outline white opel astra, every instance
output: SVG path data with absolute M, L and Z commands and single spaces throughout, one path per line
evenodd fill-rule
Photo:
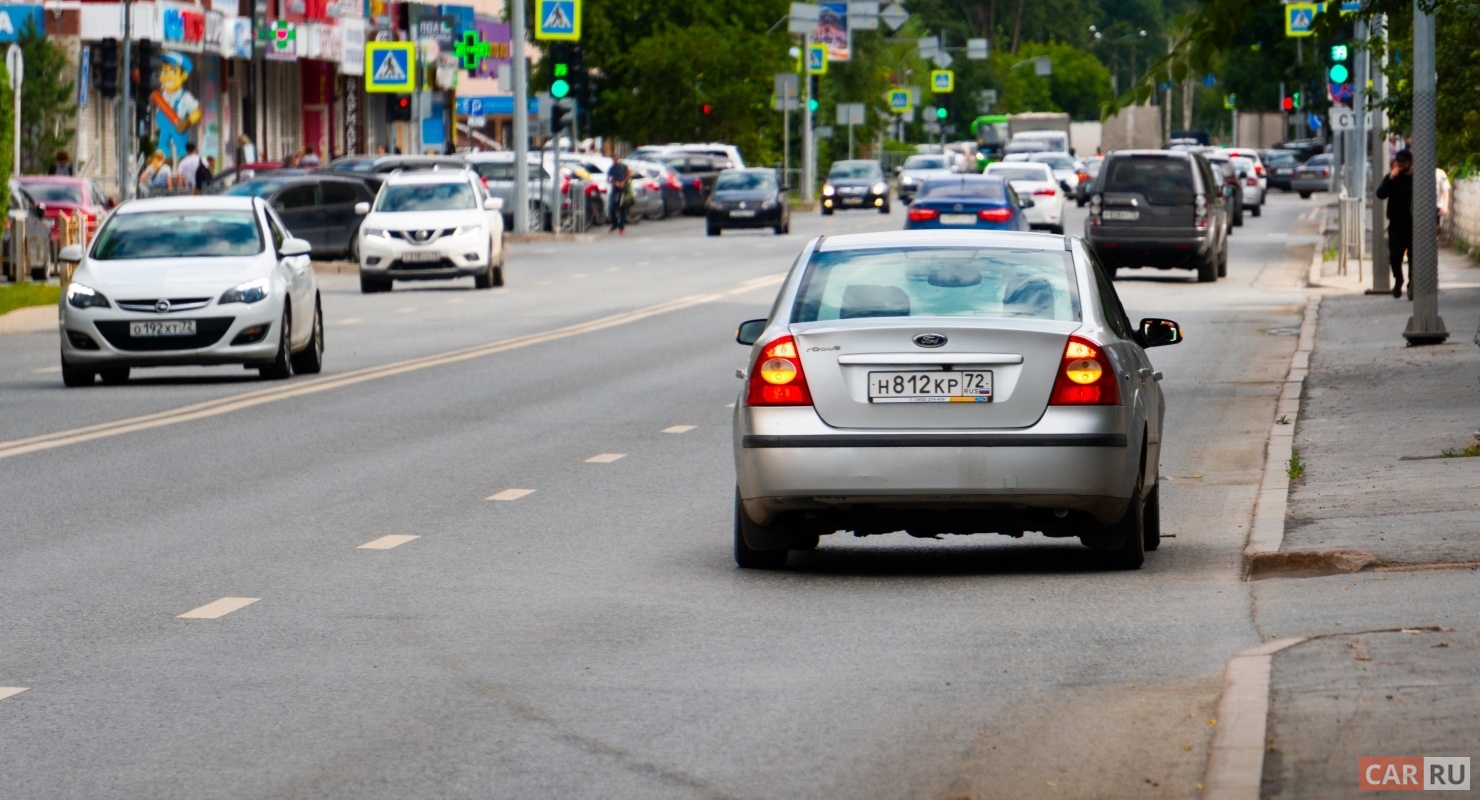
M 239 364 L 258 369 L 264 378 L 285 378 L 294 373 L 316 373 L 321 370 L 324 337 L 318 285 L 309 258 L 310 242 L 292 236 L 268 204 L 259 198 L 186 196 L 132 201 L 117 207 L 104 222 L 88 250 L 76 244 L 63 249 L 60 259 L 79 263 L 60 302 L 61 364 L 66 386 L 87 386 L 100 375 L 105 383 L 125 383 L 134 367 Z
M 789 550 L 815 548 L 820 535 L 849 530 L 858 536 L 903 531 L 918 537 L 978 533 L 1078 537 L 1113 568 L 1136 569 L 1159 543 L 1158 455 L 1163 433 L 1163 392 L 1145 349 L 1181 341 L 1181 329 L 1171 320 L 1152 318 L 1131 324 L 1107 275 L 1078 238 L 1014 232 L 907 231 L 823 237 L 809 243 L 788 275 L 768 319 L 742 322 L 736 340 L 753 347 L 733 422 L 737 485 L 733 547 L 740 567 L 781 568 Z

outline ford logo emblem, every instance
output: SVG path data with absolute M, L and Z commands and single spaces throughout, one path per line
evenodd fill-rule
M 924 333 L 913 337 L 913 342 L 918 346 L 928 348 L 933 348 L 940 347 L 947 343 L 948 339 L 944 335 L 933 333 Z
M 168 313 L 171 307 L 170 301 L 166 299 L 159 299 L 154 306 L 157 313 Z

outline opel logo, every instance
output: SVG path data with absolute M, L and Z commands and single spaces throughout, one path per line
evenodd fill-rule
M 155 304 L 155 311 L 162 314 L 169 312 L 171 305 L 170 301 L 167 299 L 159 299 Z
M 947 343 L 947 337 L 943 335 L 935 333 L 923 333 L 913 337 L 913 342 L 918 346 L 928 348 L 935 348 L 940 347 Z

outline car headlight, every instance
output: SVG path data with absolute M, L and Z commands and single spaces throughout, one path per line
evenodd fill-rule
M 871 188 L 872 193 L 876 195 L 882 195 L 888 192 L 888 187 L 886 183 L 880 182 L 873 185 Z
M 456 228 L 453 234 L 454 236 L 468 234 L 482 233 L 484 229 L 482 225 L 467 225 Z
M 822 195 L 828 197 L 832 197 L 835 193 L 835 189 L 830 185 L 825 185 L 822 190 Z
M 387 238 L 388 233 L 385 229 L 375 228 L 363 228 L 362 232 L 366 237 L 377 238 Z
M 268 294 L 270 287 L 269 279 L 264 277 L 241 284 L 225 292 L 218 300 L 218 304 L 236 303 L 237 302 L 250 304 L 264 299 Z
M 901 184 L 906 185 L 912 185 L 915 183 L 915 179 L 909 176 L 905 176 L 901 178 Z
M 773 199 L 768 199 L 763 202 L 761 206 L 762 210 L 769 210 L 774 208 L 777 206 L 777 202 Z
M 66 296 L 68 304 L 76 308 L 82 309 L 92 307 L 110 307 L 109 301 L 100 293 L 88 286 L 73 282 L 68 285 Z

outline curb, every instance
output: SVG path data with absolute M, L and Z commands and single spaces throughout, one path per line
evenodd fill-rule
M 1204 780 L 1203 800 L 1258 800 L 1261 790 L 1273 654 L 1307 640 L 1305 636 L 1271 641 L 1236 654 L 1227 661 L 1224 676 L 1224 690 L 1217 709 L 1217 724 L 1209 754 L 1209 764 Z

